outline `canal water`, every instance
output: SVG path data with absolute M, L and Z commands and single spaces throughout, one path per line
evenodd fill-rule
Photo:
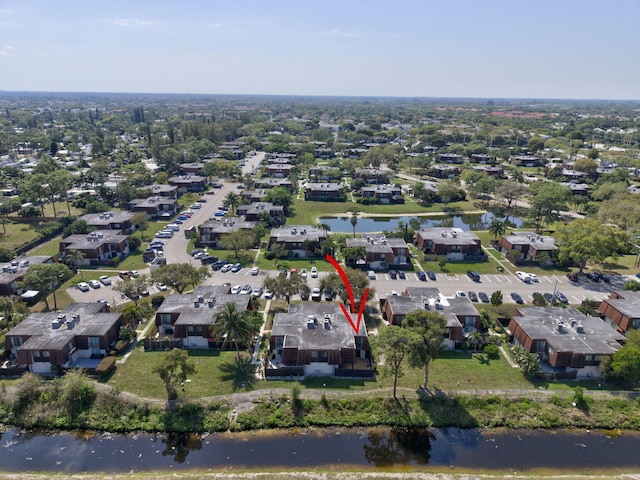
M 155 470 L 181 470 L 238 467 L 259 469 L 278 468 L 300 469 L 347 465 L 363 468 L 419 468 L 427 466 L 493 470 L 524 471 L 537 468 L 583 471 L 587 469 L 603 469 L 640 470 L 640 432 L 623 432 L 613 437 L 594 431 L 483 430 L 394 428 L 328 430 L 309 431 L 198 435 L 194 434 L 132 434 L 126 435 L 71 433 L 26 433 L 11 428 L 0 435 L 0 469 L 7 472 L 36 471 L 67 472 L 121 472 Z
M 490 212 L 483 214 L 474 214 L 450 216 L 429 217 L 425 216 L 381 217 L 367 217 L 359 218 L 356 227 L 356 233 L 369 233 L 387 231 L 391 231 L 397 228 L 400 221 L 414 229 L 434 227 L 459 228 L 466 231 L 477 230 L 487 230 L 491 222 L 495 218 L 508 221 L 510 228 L 520 228 L 523 224 L 523 220 L 516 217 L 498 217 Z M 350 222 L 350 217 L 322 217 L 319 222 L 329 225 L 331 232 L 342 233 L 353 233 L 353 227 Z

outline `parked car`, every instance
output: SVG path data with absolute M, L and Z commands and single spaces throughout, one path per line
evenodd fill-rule
M 223 273 L 226 273 L 230 271 L 233 267 L 233 265 L 229 263 L 225 263 L 227 264 L 223 265 L 220 271 Z
M 316 287 L 314 287 L 311 294 L 311 300 L 316 301 L 320 301 L 321 299 L 321 293 L 320 288 Z
M 238 272 L 242 269 L 242 265 L 239 263 L 235 263 L 237 264 L 234 264 L 230 270 L 230 271 L 234 273 Z
M 218 257 L 205 254 L 201 256 L 200 255 L 199 260 L 200 260 L 202 265 L 212 264 L 218 261 Z
M 588 272 L 584 275 L 590 280 L 596 282 L 600 282 L 600 278 L 598 274 L 589 272 Z
M 227 263 L 226 261 L 222 260 L 218 260 L 211 265 L 212 270 L 215 271 L 221 270 Z
M 128 278 L 129 276 L 129 272 L 127 271 L 120 271 L 119 273 L 119 277 L 123 279 Z
M 273 298 L 273 292 L 267 290 L 267 291 L 264 292 L 263 297 L 264 299 L 269 300 Z
M 90 290 L 90 289 L 89 285 L 85 282 L 81 282 L 77 284 L 77 289 L 81 291 L 82 292 L 86 292 Z
M 370 280 L 374 280 L 376 279 L 376 275 L 374 271 L 372 270 L 371 270 L 367 272 L 367 276 Z
M 568 304 L 569 303 L 567 298 L 564 294 L 559 291 L 556 291 L 555 294 L 556 299 L 562 303 Z
M 436 274 L 433 272 L 432 271 L 428 271 L 427 274 L 430 280 L 435 281 L 437 280 Z
M 390 270 L 389 273 L 389 275 L 391 279 L 395 279 L 397 278 L 397 274 L 395 270 Z
M 420 270 L 420 271 L 417 272 L 418 279 L 421 281 L 425 281 L 427 280 L 427 276 L 425 272 Z
M 335 297 L 335 293 L 330 290 L 326 290 L 324 293 L 325 300 L 328 301 L 332 301 Z
M 478 295 L 479 299 L 484 303 L 489 303 L 490 301 L 490 299 L 488 295 L 484 292 L 479 292 Z
M 191 209 L 201 209 L 201 204 L 197 203 L 195 203 L 190 206 Z
M 150 295 L 150 294 L 149 290 L 145 288 L 145 289 L 142 290 L 141 295 L 141 296 L 145 297 Z
M 104 285 L 107 286 L 112 284 L 112 282 L 109 276 L 105 275 L 103 275 L 99 277 L 99 281 Z
M 251 275 L 254 276 L 258 275 L 260 271 L 259 267 L 253 267 L 250 271 Z
M 317 278 L 318 276 L 318 271 L 316 267 L 312 267 L 310 272 L 311 274 L 311 278 Z
M 539 282 L 539 279 L 537 275 L 533 273 L 528 273 L 528 275 L 530 279 L 530 281 L 535 282 Z
M 578 280 L 578 274 L 576 273 L 569 273 L 565 275 L 569 280 L 573 282 L 577 282 Z
M 599 278 L 606 283 L 610 283 L 611 280 L 609 276 L 603 273 L 598 273 Z
M 518 293 L 514 292 L 510 295 L 514 302 L 518 304 L 523 304 L 524 302 L 522 298 Z
M 201 198 L 197 200 L 196 199 L 196 203 L 200 203 L 200 204 L 204 203 L 208 203 L 207 202 L 206 198 Z
M 136 270 L 130 270 L 129 273 L 130 276 L 134 278 L 138 278 L 140 275 L 138 271 Z
M 516 271 L 516 277 L 522 281 L 526 283 L 530 283 L 531 280 L 529 276 L 526 272 L 520 271 Z
M 305 278 L 307 278 L 308 273 L 306 269 L 307 268 L 302 268 L 299 273 L 300 277 Z
M 477 272 L 470 270 L 466 272 L 468 273 L 467 274 L 473 281 L 478 282 L 480 281 L 480 276 Z
M 100 282 L 94 279 L 88 281 L 88 284 L 91 288 L 96 289 L 100 288 L 101 285 Z
M 555 300 L 554 301 L 554 296 L 550 293 L 547 292 L 543 294 L 544 299 L 550 304 L 553 304 Z
M 262 296 L 263 292 L 263 288 L 261 287 L 256 287 L 255 289 L 254 287 L 252 294 L 253 296 L 258 298 Z
M 243 286 L 240 292 L 241 295 L 251 294 L 252 290 L 252 289 L 251 285 L 247 284 Z
M 464 297 L 466 296 L 464 291 L 457 291 L 456 294 L 457 297 Z
M 468 294 L 468 296 L 472 302 L 478 302 L 478 297 L 475 292 L 471 291 L 469 291 Z
M 165 291 L 167 290 L 167 286 L 165 284 L 158 282 L 155 285 L 158 290 L 161 291 Z
M 235 285 L 235 286 L 231 288 L 231 294 L 239 294 L 242 289 L 242 285 Z
M 226 215 L 226 212 L 221 210 L 217 210 L 214 214 L 215 217 L 221 217 Z
M 400 270 L 399 272 L 398 270 L 398 275 L 400 279 L 406 279 L 406 275 L 404 271 Z

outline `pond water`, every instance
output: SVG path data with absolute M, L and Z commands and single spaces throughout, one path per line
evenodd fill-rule
M 520 471 L 541 468 L 580 471 L 587 469 L 614 469 L 632 470 L 640 467 L 640 432 L 624 432 L 621 436 L 609 437 L 600 432 L 510 430 L 386 428 L 356 429 L 300 431 L 295 434 L 281 432 L 201 435 L 193 434 L 135 434 L 126 435 L 66 433 L 25 433 L 11 428 L 0 435 L 0 463 L 3 471 L 108 472 L 121 472 L 153 470 L 225 468 L 231 466 L 251 468 L 307 468 L 337 465 L 351 465 L 370 469 L 395 467 L 448 466 L 471 469 L 505 469 Z
M 356 233 L 370 233 L 394 230 L 400 222 L 422 228 L 435 227 L 456 227 L 466 231 L 475 230 L 487 230 L 491 222 L 495 217 L 502 221 L 507 220 L 512 228 L 520 228 L 524 223 L 522 219 L 515 217 L 498 217 L 494 213 L 488 212 L 484 214 L 475 214 L 433 217 L 423 216 L 383 217 L 369 217 L 359 218 L 356 227 Z M 353 228 L 348 217 L 322 217 L 319 222 L 329 225 L 332 232 L 341 233 L 353 233 Z

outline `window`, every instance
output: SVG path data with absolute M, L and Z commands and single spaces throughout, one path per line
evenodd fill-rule
M 89 347 L 91 348 L 95 348 L 100 346 L 100 337 L 89 337 Z
M 171 315 L 169 314 L 160 314 L 160 320 L 162 325 L 171 325 Z
M 32 357 L 34 362 L 49 362 L 49 351 L 36 351 L 32 352 Z
M 546 341 L 544 340 L 540 340 L 536 341 L 536 352 L 544 352 L 545 350 L 546 345 Z
M 19 347 L 21 344 L 22 346 L 23 341 L 22 337 L 12 337 L 12 345 L 15 347 Z
M 187 335 L 190 336 L 202 336 L 202 326 L 197 325 L 193 326 L 187 326 Z
M 640 318 L 636 319 L 634 319 L 632 325 L 633 328 L 640 328 Z
M 68 354 L 72 353 L 75 349 L 73 345 L 70 343 L 65 346 L 65 350 Z

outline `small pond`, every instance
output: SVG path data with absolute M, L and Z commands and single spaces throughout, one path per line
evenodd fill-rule
M 583 472 L 589 469 L 609 469 L 634 470 L 640 467 L 640 432 L 624 432 L 612 437 L 596 431 L 481 430 L 402 428 L 357 429 L 321 429 L 308 431 L 202 435 L 194 434 L 131 434 L 127 435 L 67 433 L 27 433 L 11 428 L 0 435 L 0 464 L 4 472 L 39 471 L 66 472 L 121 472 L 155 470 L 178 470 L 239 467 L 259 469 L 280 468 L 311 468 L 350 465 L 359 468 L 422 468 L 426 465 L 473 469 L 524 471 L 536 468 L 545 468 Z
M 416 230 L 420 228 L 439 227 L 451 228 L 455 227 L 467 231 L 487 230 L 494 217 L 504 221 L 508 221 L 512 228 L 521 228 L 524 222 L 521 218 L 513 217 L 498 217 L 494 213 L 488 212 L 483 214 L 475 214 L 444 216 L 413 216 L 391 217 L 360 217 L 356 226 L 356 233 L 369 233 L 387 231 L 392 231 L 397 227 L 399 222 L 403 222 Z M 353 228 L 349 217 L 322 217 L 319 222 L 329 225 L 331 232 L 342 233 L 353 233 Z

